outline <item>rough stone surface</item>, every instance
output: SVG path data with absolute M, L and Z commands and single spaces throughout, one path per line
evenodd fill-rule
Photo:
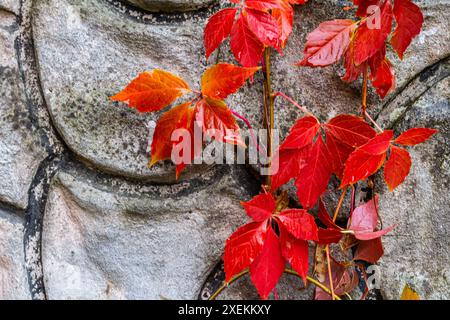
M 22 82 L 19 73 L 15 47 L 18 26 L 14 15 L 0 10 L 0 200 L 23 209 L 28 205 L 28 190 L 37 168 L 45 155 L 31 121 Z
M 20 6 L 20 0 L 0 0 L 0 9 L 2 9 L 18 15 L 19 14 Z
M 380 213 L 385 226 L 398 224 L 397 228 L 384 238 L 385 254 L 380 263 L 381 279 L 381 288 L 383 296 L 388 299 L 398 299 L 406 282 L 415 289 L 423 299 L 447 299 L 450 295 L 450 217 L 449 213 L 450 203 L 449 197 L 450 191 L 450 151 L 449 147 L 450 127 L 450 78 L 447 78 L 429 90 L 414 103 L 394 129 L 398 133 L 413 127 L 430 127 L 438 129 L 439 133 L 428 143 L 414 147 L 410 151 L 413 159 L 413 163 L 410 175 L 405 182 L 392 193 L 385 191 L 380 198 Z
M 154 12 L 161 11 L 186 11 L 203 8 L 213 3 L 218 1 L 216 0 L 127 0 L 132 4 L 137 6 L 142 9 Z
M 50 299 L 193 299 L 197 297 L 205 277 L 220 257 L 225 239 L 239 225 L 245 221 L 245 215 L 239 203 L 242 198 L 250 198 L 248 180 L 248 175 L 240 170 L 230 172 L 229 168 L 224 167 L 212 176 L 205 175 L 202 182 L 195 185 L 187 183 L 170 187 L 136 187 L 123 182 L 85 176 L 77 170 L 59 173 L 49 195 L 43 234 L 43 263 L 47 294 Z
M 30 295 L 27 277 L 24 264 L 23 237 L 24 229 L 22 220 L 10 212 L 0 209 L 0 300 L 9 300 L 18 299 L 22 300 L 26 299 L 30 299 Z
M 8 209 L 0 212 L 0 270 L 8 280 L 1 294 L 14 298 L 29 298 L 28 284 L 20 274 L 25 260 L 33 298 L 80 299 L 197 298 L 207 278 L 216 267 L 222 253 L 224 241 L 246 218 L 239 203 L 259 191 L 259 181 L 250 177 L 251 167 L 195 166 L 189 168 L 179 181 L 175 181 L 174 168 L 169 162 L 147 169 L 151 130 L 160 114 L 140 114 L 122 104 L 110 102 L 109 97 L 119 91 L 140 72 L 156 68 L 166 69 L 183 77 L 193 88 L 198 88 L 200 74 L 216 59 L 216 53 L 206 63 L 202 40 L 206 18 L 230 1 L 128 0 L 26 0 L 20 1 L 0 0 L 0 206 Z M 401 61 L 390 52 L 397 76 L 397 89 L 382 102 L 370 89 L 368 110 L 385 128 L 392 127 L 398 133 L 414 126 L 436 127 L 441 131 L 432 141 L 411 150 L 414 162 L 411 174 L 406 183 L 391 194 L 381 188 L 380 210 L 384 225 L 399 224 L 384 240 L 386 255 L 379 265 L 382 273 L 381 293 L 384 298 L 397 299 L 405 283 L 411 284 L 425 299 L 449 298 L 449 204 L 450 132 L 448 83 L 450 43 L 448 21 L 450 6 L 448 0 L 417 0 L 425 16 L 422 34 L 414 40 Z M 294 30 L 283 55 L 273 52 L 272 72 L 274 91 L 282 90 L 325 121 L 339 113 L 356 113 L 360 104 L 361 81 L 350 84 L 341 81 L 342 65 L 313 69 L 292 66 L 300 59 L 307 34 L 325 20 L 350 17 L 352 12 L 341 10 L 349 1 L 315 0 L 297 8 Z M 256 129 L 262 127 L 262 77 L 258 74 L 253 81 L 227 100 L 229 106 L 249 119 Z M 276 100 L 276 122 L 283 138 L 301 113 L 287 102 Z M 285 275 L 277 290 L 280 299 L 310 299 L 313 289 L 303 290 L 297 279 Z M 220 299 L 250 299 L 258 297 L 247 276 L 221 294 Z M 220 52 L 219 61 L 234 62 L 227 41 Z M 330 192 L 325 197 L 329 209 L 337 202 L 338 195 Z M 10 259 L 12 267 L 3 272 L 3 257 Z M 25 226 L 19 217 L 25 209 Z

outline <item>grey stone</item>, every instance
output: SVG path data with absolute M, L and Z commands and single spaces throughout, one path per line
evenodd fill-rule
M 19 15 L 20 5 L 20 0 L 0 0 L 0 9 L 2 9 L 8 11 L 17 15 Z
M 22 220 L 12 213 L 4 210 L 0 209 L 0 300 L 21 300 L 30 299 L 30 295 L 24 261 L 23 238 L 24 229 Z
M 172 11 L 188 11 L 202 8 L 207 6 L 217 1 L 218 0 L 127 0 L 132 4 L 137 6 L 145 10 L 152 11 L 152 12 L 163 11 L 169 12 Z
M 59 173 L 49 195 L 43 230 L 43 264 L 47 296 L 51 299 L 195 299 L 208 274 L 221 256 L 225 239 L 247 219 L 238 200 L 250 199 L 248 180 L 248 174 L 223 167 L 224 172 L 217 172 L 213 175 L 204 174 L 202 182 L 183 183 L 178 185 L 161 187 L 132 185 L 123 181 L 97 178 L 76 169 Z
M 398 299 L 405 284 L 408 284 L 418 292 L 422 299 L 448 299 L 450 295 L 450 218 L 449 214 L 450 202 L 448 195 L 450 194 L 450 104 L 449 77 L 430 89 L 413 104 L 395 128 L 397 134 L 413 127 L 429 127 L 438 129 L 439 133 L 427 142 L 409 149 L 413 160 L 412 168 L 410 174 L 404 183 L 391 193 L 385 190 L 380 198 L 380 214 L 385 227 L 395 224 L 399 224 L 393 231 L 384 237 L 385 254 L 380 261 L 381 288 L 383 296 L 388 299 Z
M 44 158 L 46 154 L 40 143 L 38 136 L 31 121 L 23 86 L 19 73 L 15 47 L 18 26 L 14 15 L 0 10 L 0 135 L 0 200 L 23 209 L 28 205 L 28 189 L 39 164 Z

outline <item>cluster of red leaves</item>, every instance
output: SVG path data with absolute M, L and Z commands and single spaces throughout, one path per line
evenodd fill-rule
M 292 5 L 297 4 L 303 4 L 307 0 L 230 0 L 231 3 L 238 4 L 238 6 L 224 9 L 211 16 L 205 28 L 204 35 L 204 42 L 207 59 L 220 45 L 224 40 L 230 37 L 230 44 L 231 50 L 238 62 L 242 65 L 248 67 L 260 65 L 265 47 L 271 47 L 281 51 L 292 31 L 294 12 Z
M 388 40 L 401 60 L 405 51 L 414 37 L 420 33 L 423 21 L 423 16 L 418 6 L 410 0 L 395 0 L 393 7 L 390 0 L 352 0 L 357 7 L 356 16 L 361 19 L 357 21 L 346 19 L 333 20 L 321 23 L 318 28 L 308 35 L 303 58 L 297 65 L 315 67 L 322 67 L 337 63 L 343 56 L 346 72 L 342 79 L 349 82 L 356 80 L 364 72 L 365 68 L 370 67 L 370 79 L 378 94 L 383 98 L 395 87 L 395 76 L 391 63 L 386 57 L 386 44 Z M 394 18 L 397 23 L 390 39 L 389 39 Z
M 266 299 L 277 283 L 284 271 L 287 262 L 305 281 L 308 271 L 308 240 L 318 241 L 318 230 L 313 216 L 303 209 L 286 209 L 276 213 L 277 203 L 271 194 L 260 194 L 248 202 L 241 202 L 248 215 L 253 221 L 239 228 L 226 242 L 224 256 L 224 263 L 227 282 L 244 269 L 249 268 L 251 279 L 261 297 Z
M 191 155 L 179 154 L 183 162 L 176 164 L 176 177 L 178 178 L 184 167 L 202 152 L 202 145 L 194 147 L 194 126 L 198 126 L 204 134 L 216 140 L 246 147 L 239 133 L 239 128 L 232 113 L 223 100 L 229 95 L 237 91 L 259 68 L 257 67 L 247 68 L 221 63 L 207 69 L 201 79 L 201 91 L 191 100 L 176 106 L 163 114 L 159 119 L 156 126 L 151 147 L 151 157 L 150 166 L 161 160 L 171 159 L 174 146 L 180 142 L 172 140 L 172 133 L 178 129 L 188 130 L 191 141 Z M 122 91 L 110 99 L 125 102 L 131 107 L 135 108 L 140 112 L 152 112 L 160 110 L 168 106 L 184 94 L 193 92 L 184 80 L 168 72 L 160 70 L 142 73 L 136 78 Z
M 394 145 L 411 146 L 424 142 L 437 131 L 432 129 L 422 128 L 409 129 L 393 141 L 393 131 L 387 130 L 377 135 L 374 129 L 361 118 L 353 115 L 339 115 L 325 124 L 321 124 L 317 119 L 311 116 L 304 117 L 297 121 L 291 129 L 289 134 L 281 145 L 276 155 L 279 162 L 279 169 L 272 179 L 272 186 L 274 190 L 294 178 L 297 189 L 297 196 L 303 207 L 307 209 L 314 207 L 321 195 L 326 191 L 330 179 L 333 172 L 341 181 L 341 188 L 367 178 L 377 172 L 385 162 L 388 152 L 390 151 L 389 159 L 386 163 L 384 176 L 390 191 L 394 190 L 398 185 L 402 183 L 408 174 L 411 166 L 411 159 L 409 153 L 404 149 Z

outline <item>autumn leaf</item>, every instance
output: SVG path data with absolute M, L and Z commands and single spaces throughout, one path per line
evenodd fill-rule
M 377 5 L 379 4 L 380 0 L 353 0 L 353 3 L 358 6 L 358 8 L 356 12 L 356 16 L 360 17 L 364 17 L 369 14 L 368 9 L 370 6 Z
M 233 26 L 231 34 L 231 41 L 230 43 L 232 52 L 238 62 L 245 67 L 252 67 L 256 66 L 260 63 L 264 49 L 264 46 L 250 29 L 246 20 L 242 12 L 239 17 Z
M 296 65 L 318 67 L 316 66 L 324 67 L 339 61 L 346 50 L 350 42 L 350 37 L 356 26 L 354 21 L 346 19 L 334 20 L 321 23 L 318 28 L 313 31 L 307 36 L 307 40 L 304 52 L 304 59 Z
M 362 260 L 373 264 L 377 263 L 379 259 L 383 256 L 384 252 L 383 245 L 380 237 L 374 239 L 365 241 L 359 241 L 358 245 L 355 252 L 353 259 L 356 260 Z
M 438 130 L 426 128 L 414 128 L 406 131 L 394 140 L 395 143 L 405 146 L 413 146 L 424 142 L 430 138 L 433 135 L 438 132 Z
M 376 135 L 375 130 L 366 122 L 360 117 L 352 115 L 339 115 L 332 119 L 326 124 L 324 126 L 335 138 L 341 142 L 346 144 L 352 147 L 358 147 L 368 142 L 372 138 Z
M 410 170 L 412 161 L 409 152 L 405 149 L 394 146 L 392 146 L 389 158 L 385 165 L 384 172 L 384 178 L 391 192 L 399 185 L 403 182 L 408 175 Z
M 180 78 L 166 71 L 156 69 L 149 72 L 144 72 L 140 74 L 126 86 L 126 88 L 119 93 L 110 98 L 111 100 L 125 102 L 131 107 L 135 108 L 140 112 L 150 112 L 159 110 L 167 106 L 172 103 L 184 93 L 191 90 L 190 89 L 186 82 Z
M 302 278 L 305 284 L 309 266 L 309 251 L 308 242 L 304 240 L 297 239 L 283 227 L 280 227 L 280 243 L 281 241 L 282 254 L 286 261 L 290 264 L 292 269 L 296 271 Z
M 328 183 L 332 173 L 332 167 L 329 154 L 326 146 L 321 136 L 319 135 L 315 143 L 311 149 L 308 158 L 307 163 L 300 171 L 295 182 L 297 189 L 297 195 L 300 202 L 304 208 L 308 209 L 313 207 L 322 193 L 327 189 Z
M 385 58 L 375 72 L 371 74 L 370 80 L 371 80 L 373 86 L 380 97 L 383 98 L 390 92 L 395 88 L 395 78 L 394 71 L 390 62 L 387 58 Z
M 389 147 L 392 136 L 392 131 L 388 131 L 387 133 L 381 133 L 373 138 L 350 154 L 350 155 L 346 162 L 340 188 L 342 188 L 350 184 L 353 184 L 361 180 L 365 179 L 379 170 L 383 164 L 386 158 L 386 153 Z
M 302 240 L 318 240 L 317 227 L 313 216 L 309 214 L 306 210 L 302 209 L 288 209 L 281 212 L 276 218 L 281 222 L 288 232 L 296 238 Z
M 396 226 L 394 225 L 388 228 L 382 230 L 376 231 L 378 219 L 377 209 L 378 203 L 378 196 L 375 196 L 374 198 L 367 202 L 355 208 L 352 214 L 351 218 L 350 225 L 348 229 L 353 231 L 356 239 L 363 240 L 370 240 L 378 238 L 386 234 L 392 230 Z
M 307 159 L 309 152 L 309 148 L 303 148 L 301 149 L 281 149 L 275 154 L 273 162 L 278 162 L 278 169 L 276 173 L 272 176 L 272 189 L 275 190 L 281 186 L 289 182 L 290 180 L 299 175 L 300 171 L 307 163 Z
M 300 149 L 311 144 L 312 144 L 314 138 L 317 134 L 320 127 L 320 124 L 316 118 L 311 116 L 307 116 L 309 117 L 304 117 L 298 120 L 290 130 L 290 132 L 280 147 L 281 150 L 290 149 Z
M 342 264 L 337 262 L 333 259 L 331 259 L 332 280 L 335 294 L 341 296 L 352 291 L 358 284 L 359 280 L 358 276 L 354 268 L 348 268 Z M 324 291 L 320 287 L 316 287 L 315 296 L 315 300 L 331 300 L 332 298 L 330 294 Z M 322 283 L 328 288 L 330 287 L 330 282 L 328 273 L 326 271 L 325 275 L 325 279 Z
M 206 60 L 210 57 L 211 53 L 215 51 L 224 40 L 230 35 L 233 25 L 237 11 L 237 8 L 227 8 L 218 12 L 210 17 L 204 31 L 204 42 L 206 54 Z
M 372 56 L 384 46 L 387 38 L 391 31 L 393 17 L 392 8 L 390 0 L 385 0 L 381 7 L 377 7 L 375 11 L 362 22 L 356 31 L 355 36 L 353 41 L 354 45 L 354 62 L 356 66 L 360 65 Z M 377 16 L 380 16 L 379 27 L 377 24 Z
M 423 15 L 419 7 L 410 0 L 394 0 L 394 7 L 393 11 L 397 25 L 393 33 L 390 41 L 392 46 L 402 60 L 405 51 L 410 44 L 413 38 L 419 34 L 424 20 Z
M 250 277 L 258 292 L 261 298 L 265 300 L 275 287 L 285 268 L 285 262 L 282 255 L 279 238 L 271 228 L 268 228 L 267 235 L 264 244 L 260 254 L 250 266 Z
M 231 280 L 233 276 L 245 269 L 252 263 L 261 252 L 266 238 L 267 228 L 267 224 L 263 222 L 252 222 L 241 227 L 228 238 L 225 245 L 224 258 L 224 265 L 227 282 Z
M 256 71 L 261 69 L 257 67 L 249 68 L 245 68 L 230 64 L 223 63 L 219 63 L 207 69 L 202 76 L 201 80 L 202 94 L 214 99 L 225 99 L 229 95 L 236 92 Z
M 414 290 L 407 285 L 409 284 L 405 284 L 400 300 L 420 300 L 420 296 Z
M 150 167 L 154 165 L 158 161 L 169 159 L 171 158 L 172 148 L 173 147 L 172 136 L 173 131 L 179 127 L 179 124 L 183 117 L 188 113 L 192 113 L 191 102 L 187 102 L 171 109 L 162 115 L 159 119 L 156 126 L 153 137 L 151 148 L 151 160 L 149 164 Z
M 272 10 L 272 15 L 276 20 L 279 26 L 280 32 L 280 37 L 281 47 L 285 47 L 287 40 L 292 32 L 293 28 L 294 11 L 290 4 L 286 1 L 282 0 L 281 2 L 281 8 L 276 8 Z
M 202 126 L 202 132 L 206 135 L 218 141 L 241 146 L 245 148 L 246 146 L 240 134 L 240 131 L 235 119 L 228 107 L 222 100 L 216 100 L 205 97 L 197 102 L 195 117 L 196 122 Z
M 246 9 L 245 11 L 247 15 L 246 17 L 249 28 L 264 45 L 269 46 L 275 48 L 279 48 L 280 44 L 280 32 L 279 27 L 277 21 L 271 14 L 257 10 L 251 9 Z
M 261 194 L 256 196 L 248 202 L 240 202 L 249 216 L 255 221 L 261 222 L 267 219 L 272 215 L 276 208 L 276 204 L 275 200 L 271 194 Z

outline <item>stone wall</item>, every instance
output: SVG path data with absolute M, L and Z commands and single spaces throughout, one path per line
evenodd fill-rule
M 225 238 L 246 219 L 239 203 L 257 193 L 260 183 L 250 166 L 194 166 L 177 181 L 170 162 L 147 169 L 149 128 L 160 114 L 139 114 L 123 105 L 111 102 L 109 98 L 141 71 L 156 68 L 167 69 L 195 85 L 206 66 L 202 41 L 202 30 L 208 16 L 225 5 L 227 1 L 185 0 L 0 0 L 0 299 L 167 299 L 207 297 L 209 288 L 220 270 L 219 263 Z M 399 132 L 414 126 L 427 126 L 441 130 L 432 141 L 411 151 L 414 163 L 408 180 L 392 194 L 381 188 L 380 207 L 384 225 L 399 223 L 398 227 L 384 238 L 386 254 L 379 264 L 382 280 L 378 298 L 396 299 L 405 283 L 412 285 L 424 299 L 450 298 L 450 198 L 450 108 L 449 104 L 450 2 L 446 0 L 417 0 L 426 18 L 422 33 L 413 42 L 402 62 L 391 54 L 398 78 L 396 91 L 381 102 L 372 91 L 369 96 L 370 110 L 384 126 Z M 297 68 L 292 65 L 300 58 L 306 35 L 322 21 L 347 15 L 341 8 L 349 2 L 337 0 L 313 0 L 297 9 L 294 32 L 282 57 L 274 53 L 274 83 L 325 120 L 339 113 L 357 111 L 361 83 L 348 84 L 341 82 L 342 68 L 338 66 L 321 69 Z M 228 101 L 234 110 L 246 115 L 257 128 L 261 126 L 261 78 L 257 75 L 252 86 L 248 85 Z M 278 290 L 280 298 L 310 299 L 312 289 L 300 290 L 297 280 L 285 276 Z M 284 135 L 300 114 L 288 105 L 278 102 L 276 106 L 276 121 Z M 224 298 L 256 298 L 256 293 L 246 278 L 224 294 Z M 221 61 L 234 61 L 229 54 L 222 52 Z M 331 193 L 328 201 L 337 201 Z

